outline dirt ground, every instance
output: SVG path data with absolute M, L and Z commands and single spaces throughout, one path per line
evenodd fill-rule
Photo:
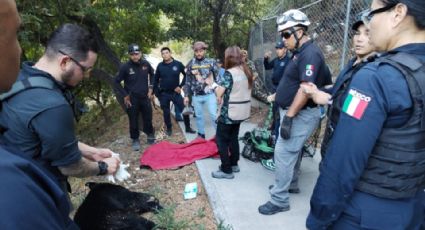
M 174 170 L 160 170 L 156 171 L 148 169 L 140 169 L 139 164 L 139 160 L 143 150 L 147 147 L 145 134 L 141 135 L 141 141 L 142 147 L 140 152 L 134 152 L 130 146 L 130 139 L 128 136 L 128 121 L 127 116 L 123 114 L 117 123 L 111 125 L 108 131 L 99 136 L 96 140 L 97 147 L 104 147 L 109 148 L 115 152 L 120 154 L 121 160 L 125 163 L 131 165 L 128 169 L 131 175 L 130 179 L 119 184 L 133 191 L 153 193 L 158 198 L 163 206 L 172 207 L 174 214 L 175 222 L 180 222 L 182 226 L 186 226 L 179 229 L 217 229 L 219 224 L 215 220 L 206 192 L 201 181 L 195 164 L 191 164 Z M 158 109 L 154 111 L 154 127 L 156 131 L 156 141 L 167 140 L 176 143 L 184 143 L 185 139 L 183 134 L 177 123 L 173 121 L 173 135 L 169 137 L 165 135 L 163 125 L 162 112 Z M 83 179 L 71 179 L 71 183 L 73 191 L 71 197 L 76 210 L 88 192 L 88 188 L 84 186 L 87 181 L 107 182 L 104 177 L 94 177 Z M 186 183 L 192 182 L 197 182 L 198 186 L 198 194 L 196 198 L 189 200 L 183 200 L 183 191 Z M 251 121 L 256 123 L 262 120 L 267 114 L 267 110 L 263 109 L 253 108 Z M 158 221 L 153 214 L 146 214 L 147 218 Z M 185 225 L 181 223 L 189 223 Z

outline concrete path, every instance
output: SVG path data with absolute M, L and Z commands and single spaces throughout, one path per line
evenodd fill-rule
M 203 184 L 207 192 L 213 210 L 218 223 L 223 222 L 225 226 L 231 226 L 233 230 L 257 230 L 261 229 L 274 230 L 298 230 L 305 229 L 305 222 L 309 209 L 309 202 L 312 191 L 318 175 L 318 170 L 319 154 L 315 154 L 315 158 L 303 158 L 301 166 L 301 172 L 299 184 L 301 190 L 301 194 L 290 194 L 290 202 L 291 208 L 288 212 L 283 212 L 270 216 L 261 215 L 258 211 L 258 206 L 263 204 L 270 199 L 270 195 L 268 191 L 268 186 L 274 183 L 274 173 L 266 169 L 259 163 L 252 162 L 242 157 L 239 162 L 241 172 L 235 174 L 234 180 L 220 179 L 211 178 L 211 172 L 217 170 L 220 163 L 220 159 L 208 159 L 200 160 L 196 162 Z M 247 131 L 251 131 L 257 125 L 249 122 L 244 122 L 241 126 L 239 134 L 241 136 Z M 206 127 L 206 136 L 209 138 L 215 135 L 215 131 L 208 121 Z M 187 141 L 193 140 L 197 135 L 186 134 Z M 193 117 L 191 123 L 193 128 L 196 130 L 196 124 Z M 183 131 L 184 130 L 183 123 L 180 122 Z M 240 142 L 241 151 L 243 147 L 242 142 Z

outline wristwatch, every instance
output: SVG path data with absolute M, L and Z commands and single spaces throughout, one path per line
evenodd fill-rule
M 103 161 L 98 161 L 99 173 L 96 175 L 106 175 L 108 172 L 108 164 L 107 164 Z

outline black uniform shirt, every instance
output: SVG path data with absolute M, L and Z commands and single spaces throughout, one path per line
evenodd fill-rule
M 325 62 L 324 57 L 319 47 L 312 41 L 306 41 L 298 50 L 294 52 L 292 59 L 288 64 L 280 81 L 276 91 L 276 101 L 281 108 L 285 108 L 291 105 L 298 90 L 302 82 L 311 82 L 316 84 L 319 89 L 325 85 L 332 84 L 331 74 L 329 69 Z M 306 106 L 312 107 L 316 106 L 312 100 L 309 100 Z
M 153 81 L 154 72 L 152 66 L 146 60 L 142 60 L 139 62 L 133 62 L 130 60 L 122 65 L 117 76 L 115 80 L 119 87 L 122 96 L 126 96 L 130 94 L 135 94 L 139 96 L 147 96 L 149 87 L 152 87 Z M 124 81 L 124 88 L 121 87 L 121 81 Z
M 155 92 L 164 91 L 174 92 L 175 87 L 180 87 L 180 88 L 185 84 L 185 80 L 186 76 L 184 69 L 185 69 L 184 65 L 180 62 L 176 60 L 173 59 L 172 62 L 168 63 L 162 62 L 158 64 L 155 74 L 154 86 L 154 90 Z M 180 84 L 180 73 L 184 76 L 182 81 Z

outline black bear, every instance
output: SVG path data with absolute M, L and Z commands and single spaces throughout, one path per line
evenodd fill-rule
M 91 190 L 75 214 L 74 220 L 81 230 L 113 230 L 118 229 L 123 230 L 127 229 L 142 230 L 149 230 L 155 228 L 155 223 L 140 216 L 140 214 L 151 211 L 155 212 L 162 209 L 157 199 L 152 195 L 145 193 L 133 192 L 121 186 L 107 183 L 98 183 L 90 182 L 86 184 Z

